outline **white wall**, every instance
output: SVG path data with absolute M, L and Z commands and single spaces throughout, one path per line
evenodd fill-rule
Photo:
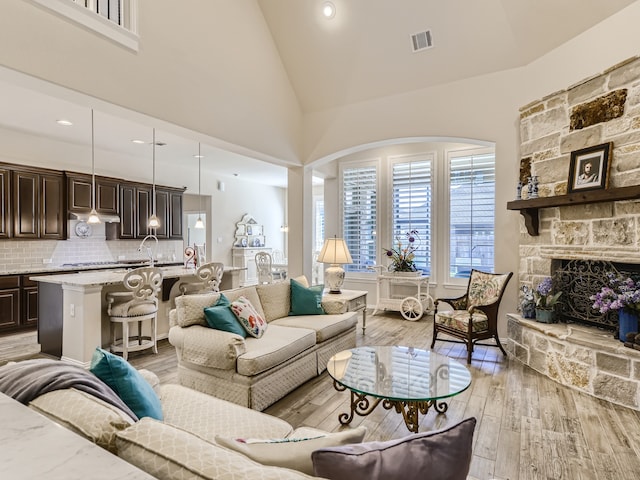
M 133 52 L 27 1 L 0 1 L 0 65 L 52 82 L 106 101 L 255 151 L 261 155 L 299 164 L 299 141 L 301 129 L 301 113 L 295 96 L 259 7 L 254 0 L 219 1 L 192 0 L 187 7 L 180 7 L 172 0 L 140 0 L 139 11 L 140 49 Z
M 495 142 L 497 168 L 496 181 L 498 188 L 496 200 L 496 251 L 500 253 L 496 260 L 495 271 L 518 271 L 519 264 L 518 241 L 520 216 L 517 212 L 505 210 L 507 201 L 514 199 L 519 166 L 519 109 L 530 102 L 580 81 L 637 54 L 637 47 L 640 43 L 640 29 L 636 28 L 640 15 L 640 1 L 627 8 L 535 62 L 523 68 L 508 70 L 422 90 L 305 115 L 304 122 L 304 156 L 308 162 L 339 157 L 356 149 L 365 149 L 369 145 L 398 138 L 415 137 L 454 137 Z M 510 284 L 502 303 L 501 312 L 516 312 L 518 279 L 517 274 Z M 501 327 L 501 335 L 506 335 L 506 321 Z M 335 219 L 328 218 L 327 223 L 336 223 Z

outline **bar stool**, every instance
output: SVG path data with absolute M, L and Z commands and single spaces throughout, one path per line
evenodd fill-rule
M 155 267 L 142 267 L 130 271 L 124 276 L 123 283 L 127 291 L 121 292 L 110 292 L 106 294 L 108 315 L 110 319 L 111 338 L 112 342 L 110 347 L 112 352 L 121 352 L 126 361 L 129 352 L 137 351 L 152 348 L 154 353 L 158 353 L 157 349 L 156 328 L 156 321 L 158 309 L 158 293 L 161 287 L 163 277 L 161 269 Z M 142 323 L 150 319 L 150 335 L 142 336 Z M 130 335 L 130 323 L 137 323 L 137 335 Z M 121 324 L 122 335 L 120 339 L 117 338 L 116 325 Z
M 209 262 L 198 267 L 195 273 L 196 280 L 183 282 L 179 284 L 179 289 L 182 294 L 187 294 L 211 292 L 220 292 L 220 285 L 224 272 L 224 264 L 217 262 Z

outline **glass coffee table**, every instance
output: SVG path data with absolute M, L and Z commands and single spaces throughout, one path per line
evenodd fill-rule
M 410 432 L 418 432 L 419 422 L 419 413 L 425 415 L 432 406 L 439 413 L 445 413 L 449 405 L 444 400 L 464 392 L 471 385 L 471 374 L 465 366 L 455 360 L 428 350 L 399 346 L 365 346 L 339 352 L 328 360 L 327 371 L 334 381 L 334 387 L 339 391 L 349 390 L 351 394 L 350 413 L 340 413 L 339 422 L 344 425 L 349 424 L 353 419 L 355 414 L 362 416 L 369 415 L 381 402 L 384 409 L 394 409 L 398 413 L 402 413 L 406 426 Z

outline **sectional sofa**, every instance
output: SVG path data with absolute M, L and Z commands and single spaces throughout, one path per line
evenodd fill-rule
M 292 287 L 289 281 L 246 287 L 221 292 L 231 303 L 243 296 L 268 323 L 260 339 L 210 328 L 203 310 L 214 305 L 220 300 L 220 293 L 214 293 L 178 296 L 175 300 L 176 308 L 170 312 L 169 342 L 176 347 L 178 362 L 178 378 L 181 385 L 257 410 L 263 410 L 305 382 L 323 372 L 329 358 L 339 351 L 355 347 L 356 341 L 357 312 L 344 312 L 345 305 L 324 296 L 322 303 L 324 314 L 302 315 L 290 315 L 295 309 L 296 297 L 292 305 Z M 303 276 L 293 280 L 308 288 Z

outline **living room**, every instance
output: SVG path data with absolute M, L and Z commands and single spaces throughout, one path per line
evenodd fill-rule
M 543 273 L 528 261 L 528 244 L 537 242 L 528 236 L 521 215 L 505 206 L 515 198 L 522 157 L 521 113 L 524 107 L 597 76 L 638 55 L 638 35 L 634 20 L 640 18 L 640 2 L 615 2 L 591 18 L 590 9 L 574 2 L 575 11 L 555 5 L 541 22 L 520 20 L 531 37 L 535 31 L 544 51 L 518 51 L 520 57 L 496 68 L 497 58 L 514 52 L 501 51 L 479 59 L 472 74 L 458 76 L 455 68 L 440 69 L 434 83 L 417 86 L 397 75 L 399 86 L 382 95 L 371 95 L 346 73 L 334 80 L 304 78 L 311 91 L 323 81 L 342 84 L 348 103 L 324 103 L 318 87 L 316 97 L 291 80 L 305 77 L 304 66 L 283 62 L 286 37 L 293 34 L 284 7 L 298 14 L 312 14 L 290 1 L 276 6 L 268 0 L 197 5 L 201 12 L 178 11 L 168 2 L 139 2 L 139 50 L 126 49 L 56 16 L 28 1 L 3 4 L 0 60 L 2 80 L 68 94 L 79 93 L 88 112 L 92 98 L 104 110 L 114 115 L 126 111 L 138 121 L 144 119 L 194 140 L 285 168 L 287 187 L 255 187 L 257 198 L 245 194 L 240 207 L 232 199 L 253 188 L 252 184 L 211 171 L 203 184 L 211 230 L 210 252 L 216 256 L 217 238 L 224 237 L 224 259 L 240 213 L 219 223 L 219 210 L 240 209 L 270 223 L 269 237 L 287 254 L 290 277 L 303 274 L 312 279 L 313 172 L 324 177 L 324 229 L 326 236 L 342 233 L 339 160 L 394 154 L 402 148 L 419 150 L 425 145 L 456 143 L 491 145 L 495 150 L 495 272 L 515 272 L 501 304 L 502 315 L 518 311 L 520 285 L 534 282 Z M 4 162 L 88 172 L 89 158 L 53 159 L 24 154 L 9 132 L 3 131 L 5 149 L 0 155 Z M 435 253 L 433 296 L 449 296 L 464 289 L 466 281 L 447 282 L 444 241 Z M 190 196 L 199 193 L 195 161 L 187 174 L 162 173 L 173 187 L 187 186 Z M 345 288 L 369 291 L 371 307 L 375 296 L 374 274 L 348 274 Z M 337 13 L 329 27 L 321 23 L 319 30 L 339 35 L 341 9 L 349 11 L 347 4 L 336 2 Z M 128 167 L 119 167 L 110 160 L 100 166 L 102 175 L 129 176 Z M 148 166 L 130 170 L 131 180 L 150 181 Z M 427 26 L 421 21 L 410 22 L 407 35 Z M 463 24 L 481 16 L 473 10 L 458 20 Z M 506 16 L 503 5 L 493 2 L 491 12 Z M 435 47 L 421 54 L 438 53 L 438 30 L 434 30 Z M 507 321 L 499 325 L 501 336 L 507 338 Z M 346 72 L 350 63 L 340 56 L 340 68 Z M 518 50 L 516 39 L 503 48 Z M 17 244 L 5 241 L 12 256 Z M 616 175 L 611 176 L 611 187 L 618 187 Z M 267 194 L 272 200 L 268 205 L 261 200 Z M 379 252 L 387 243 L 379 237 Z M 219 48 L 232 40 L 233 48 Z M 220 191 L 219 182 L 226 183 L 226 191 Z M 181 254 L 179 241 L 172 249 Z M 463 6 L 480 10 L 489 6 Z M 411 5 L 424 16 L 422 7 Z M 545 253 L 542 264 L 552 258 Z M 639 244 L 634 238 L 630 251 Z M 288 225 L 286 235 L 279 228 Z M 353 92 L 362 89 L 360 98 Z

